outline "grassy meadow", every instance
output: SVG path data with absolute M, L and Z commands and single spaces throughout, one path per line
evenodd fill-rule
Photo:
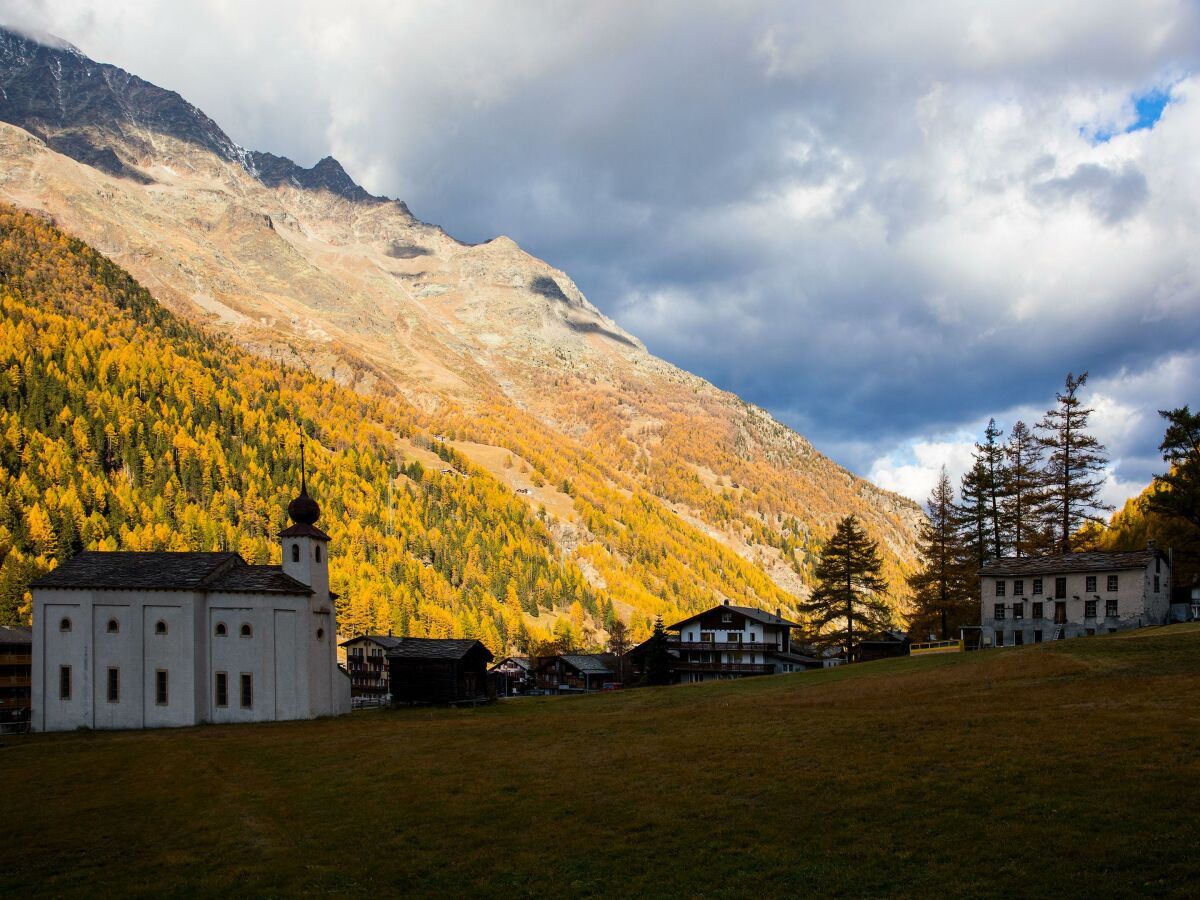
M 1175 627 L 966 655 L 894 660 L 822 672 L 570 698 L 530 698 L 472 710 L 364 711 L 339 720 L 144 732 L 64 734 L 6 738 L 0 748 L 0 792 L 6 807 L 0 850 L 0 893 L 7 895 L 251 895 L 329 894 L 650 896 L 834 895 L 1197 896 L 1200 886 L 1200 626 Z

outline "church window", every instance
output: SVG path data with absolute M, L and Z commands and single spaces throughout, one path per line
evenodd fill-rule
M 166 623 L 160 619 L 155 626 L 155 635 L 165 635 L 168 633 L 168 629 Z
M 156 705 L 163 706 L 168 705 L 168 674 L 166 670 L 156 670 L 155 677 L 155 699 Z
M 318 641 L 324 640 L 325 633 L 323 628 L 318 628 L 316 635 Z
M 227 635 L 227 628 L 224 622 L 220 622 L 216 624 L 215 632 L 216 636 L 223 637 Z
M 215 703 L 217 707 L 228 707 L 228 680 L 227 673 L 218 671 L 215 675 Z
M 119 703 L 120 697 L 120 673 L 118 668 L 110 666 L 107 670 L 107 701 L 110 703 Z
M 60 700 L 71 700 L 72 679 L 71 666 L 60 666 Z
M 248 673 L 241 673 L 240 686 L 240 699 L 242 708 L 252 708 L 253 691 L 252 686 L 252 674 Z
M 300 548 L 298 543 L 293 543 L 291 550 L 292 559 L 293 563 L 298 563 L 300 560 Z
M 321 562 L 321 548 L 319 544 L 314 546 L 314 553 L 316 562 Z
M 60 632 L 70 632 L 72 629 L 72 623 L 70 619 L 64 617 L 60 622 L 60 627 L 59 625 Z
M 120 630 L 118 621 L 115 619 L 110 619 L 107 624 L 107 633 L 113 634 L 119 633 L 119 629 Z
M 243 623 L 240 628 L 240 636 L 243 638 L 248 638 L 252 637 L 252 626 L 248 623 Z

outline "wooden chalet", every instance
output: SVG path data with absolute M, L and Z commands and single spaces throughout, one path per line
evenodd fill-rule
M 392 703 L 397 704 L 448 704 L 480 702 L 490 698 L 487 666 L 495 657 L 478 639 L 436 639 L 403 637 L 387 653 Z
M 618 660 L 613 654 L 603 653 L 599 654 L 562 654 L 540 658 L 534 668 L 535 685 L 538 689 L 552 693 L 590 692 L 618 684 Z
M 345 668 L 351 679 L 352 697 L 373 699 L 383 702 L 390 689 L 387 652 L 397 646 L 402 639 L 390 635 L 364 634 L 342 642 L 340 646 L 346 653 Z
M 533 687 L 533 666 L 530 658 L 509 656 L 498 661 L 487 673 L 492 685 L 493 693 L 498 696 L 512 696 L 524 694 Z
M 907 635 L 896 632 L 884 632 L 883 634 L 873 635 L 861 641 L 854 646 L 853 657 L 855 662 L 863 662 L 909 655 L 911 640 Z

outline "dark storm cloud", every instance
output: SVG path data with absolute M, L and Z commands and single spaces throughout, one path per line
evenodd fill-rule
M 1046 403 L 1068 369 L 1089 369 L 1118 406 L 1124 385 L 1138 383 L 1140 403 L 1195 403 L 1200 273 L 1192 259 L 1200 235 L 1196 92 L 1200 34 L 1195 4 L 1167 0 L 1132 17 L 1122 5 L 1089 2 L 756 4 L 368 3 L 147 4 L 17 0 L 11 15 L 186 95 L 246 146 L 288 155 L 307 165 L 332 152 L 368 190 L 404 198 L 416 214 L 472 242 L 504 233 L 573 276 L 590 299 L 666 357 L 768 408 L 847 464 L 904 490 L 920 491 L 919 482 L 892 477 L 900 459 L 940 434 L 939 453 L 992 413 Z M 1147 427 L 1110 438 L 1127 481 L 1147 476 Z M 1136 100 L 1156 91 L 1168 99 L 1160 117 L 1145 128 Z M 1173 359 L 1176 373 L 1154 401 L 1153 374 Z

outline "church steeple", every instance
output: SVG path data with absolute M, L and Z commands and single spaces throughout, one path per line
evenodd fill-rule
M 302 482 L 300 494 L 288 504 L 288 515 L 294 524 L 313 526 L 320 516 L 320 505 L 307 493 L 306 479 L 305 441 L 301 440 L 301 470 Z

